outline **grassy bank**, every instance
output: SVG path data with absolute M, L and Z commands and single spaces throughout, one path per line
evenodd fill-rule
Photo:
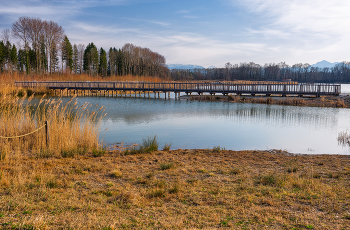
M 218 95 L 204 95 L 200 96 L 196 95 L 190 96 L 182 96 L 183 98 L 187 98 L 191 100 L 212 101 L 223 101 L 241 103 L 248 103 L 271 104 L 282 105 L 299 106 L 322 107 L 346 108 L 350 108 L 350 96 L 340 95 L 342 96 L 324 96 L 316 98 L 316 97 L 301 98 L 297 97 L 277 97 L 255 96 L 246 96 L 230 95 L 226 96 Z
M 210 150 L 186 150 L 158 151 L 128 155 L 118 151 L 110 152 L 98 156 L 90 152 L 83 155 L 74 155 L 67 157 L 36 158 L 28 156 L 24 157 L 12 157 L 0 162 L 0 224 L 3 228 L 22 229 L 58 229 L 84 229 L 88 228 L 105 229 L 199 229 L 228 228 L 241 229 L 348 229 L 350 225 L 350 198 L 349 194 L 350 184 L 350 160 L 349 156 L 329 155 L 289 155 L 279 151 L 233 151 L 216 149 Z

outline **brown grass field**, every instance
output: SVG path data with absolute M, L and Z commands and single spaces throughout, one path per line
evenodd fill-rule
M 61 99 L 41 100 L 41 106 L 31 104 L 32 97 L 18 97 L 18 90 L 11 85 L 11 80 L 7 78 L 0 89 L 0 137 L 11 137 L 29 133 L 41 127 L 45 120 L 49 121 L 50 142 L 46 144 L 44 128 L 26 137 L 8 139 L 0 138 L 0 228 L 5 229 L 193 229 L 350 229 L 350 157 L 339 155 L 294 155 L 279 150 L 261 151 L 232 151 L 219 148 L 196 150 L 169 150 L 170 144 L 160 151 L 155 146 L 109 151 L 98 142 L 99 134 L 99 120 L 103 114 L 103 109 L 86 104 L 78 108 L 73 98 L 68 104 L 62 104 Z M 340 138 L 349 143 L 350 136 L 345 132 Z
M 98 155 L 91 152 L 81 155 L 66 157 L 56 157 L 40 158 L 32 156 L 10 156 L 0 162 L 0 225 L 5 229 L 226 229 L 350 229 L 350 156 L 330 155 L 294 155 L 275 150 L 267 151 L 232 151 L 215 148 L 203 150 L 188 150 L 158 151 L 128 155 L 118 151 L 111 151 Z

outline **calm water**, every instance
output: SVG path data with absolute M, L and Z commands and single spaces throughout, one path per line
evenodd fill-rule
M 101 140 L 110 143 L 122 142 L 127 143 L 140 143 L 144 137 L 157 135 L 160 144 L 171 143 L 173 149 L 182 148 L 186 149 L 197 148 L 211 148 L 218 145 L 227 149 L 238 150 L 247 150 L 281 149 L 296 153 L 350 154 L 349 148 L 338 146 L 337 137 L 340 131 L 350 130 L 350 109 L 326 108 L 315 108 L 288 106 L 215 102 L 201 102 L 195 101 L 133 98 L 91 97 L 80 97 L 77 102 L 82 103 L 87 101 L 98 106 L 105 105 L 107 115 L 103 119 L 101 127 Z
M 251 150 L 282 149 L 293 153 L 322 154 L 350 154 L 349 148 L 338 145 L 337 138 L 340 132 L 350 130 L 350 109 L 332 108 L 314 108 L 290 106 L 217 102 L 205 102 L 170 99 L 164 101 L 164 94 L 161 94 L 161 99 L 148 98 L 82 97 L 77 99 L 79 104 L 89 102 L 98 107 L 105 106 L 107 115 L 102 119 L 100 140 L 111 144 L 120 142 L 129 143 L 141 143 L 143 138 L 156 135 L 161 145 L 172 142 L 172 149 L 212 148 L 218 146 L 234 150 Z M 342 93 L 350 93 L 349 84 L 342 87 Z M 70 98 L 63 98 L 64 102 Z

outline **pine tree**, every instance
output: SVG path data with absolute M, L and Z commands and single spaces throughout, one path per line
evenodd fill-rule
M 4 71 L 3 70 L 4 63 L 5 61 L 5 46 L 3 42 L 4 41 L 0 41 L 0 72 Z
M 106 51 L 102 48 L 100 49 L 100 53 L 99 57 L 100 55 L 99 67 L 99 71 L 98 71 L 101 76 L 107 76 L 107 56 Z
M 84 71 L 88 74 L 92 75 L 96 75 L 98 73 L 99 55 L 96 47 L 93 43 L 89 43 L 84 52 L 84 63 L 83 65 Z
M 17 54 L 17 49 L 15 45 L 13 45 L 11 50 L 10 51 L 10 55 L 11 71 L 13 71 L 15 66 L 17 66 L 18 59 Z
M 73 49 L 71 44 L 67 36 L 65 36 L 63 40 L 62 47 L 62 62 L 65 62 L 66 68 L 70 70 L 70 73 L 73 69 Z
M 79 66 L 78 62 L 79 64 L 79 56 L 78 49 L 76 44 L 74 44 L 73 47 L 73 71 L 76 75 L 78 72 Z

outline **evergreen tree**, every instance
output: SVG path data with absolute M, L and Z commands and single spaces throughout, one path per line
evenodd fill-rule
M 10 56 L 11 70 L 14 70 L 17 65 L 18 60 L 17 53 L 17 49 L 15 45 L 13 45 L 11 50 L 10 51 Z
M 3 70 L 4 63 L 5 61 L 5 46 L 3 42 L 4 41 L 0 41 L 0 72 L 4 71 Z
M 93 43 L 89 43 L 84 52 L 84 61 L 83 65 L 84 71 L 88 74 L 92 75 L 96 75 L 98 72 L 99 56 L 98 51 L 96 47 Z
M 99 74 L 102 76 L 107 76 L 107 56 L 106 51 L 102 48 L 100 49 L 100 53 L 99 57 L 100 55 L 99 68 Z
M 40 46 L 40 65 L 41 71 L 46 72 L 48 68 L 48 62 L 46 52 L 46 48 L 44 40 L 42 40 Z
M 27 59 L 26 51 L 21 49 L 18 52 L 18 71 L 22 72 L 26 71 L 26 67 Z
M 66 68 L 67 70 L 69 67 L 70 73 L 73 69 L 73 49 L 71 44 L 67 36 L 65 36 L 63 40 L 62 47 L 62 62 L 65 62 Z
M 56 72 L 56 71 L 58 68 L 59 60 L 58 56 L 57 45 L 53 42 L 50 52 L 50 73 Z
M 79 54 L 78 49 L 76 44 L 74 44 L 73 47 L 73 61 L 72 65 L 73 67 L 73 71 L 76 75 L 78 72 L 79 66 L 78 62 L 79 64 Z

